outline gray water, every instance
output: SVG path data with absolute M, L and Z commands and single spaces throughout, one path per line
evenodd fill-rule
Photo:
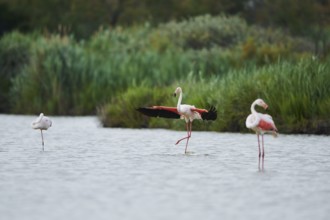
M 210 219 L 291 219 L 307 220 L 330 219 L 330 136 L 282 135 L 275 139 L 271 136 L 265 136 L 265 148 L 266 154 L 263 167 L 258 165 L 258 157 L 257 140 L 254 134 L 241 134 L 206 132 L 193 132 L 189 145 L 189 154 L 184 154 L 184 141 L 175 147 L 176 140 L 184 136 L 186 132 L 157 129 L 119 129 L 101 128 L 96 117 L 52 117 L 53 127 L 44 133 L 46 151 L 42 151 L 40 131 L 30 129 L 30 123 L 37 117 L 0 115 L 0 220 L 56 220 L 60 219 L 81 220 L 93 219 L 130 220 L 187 219 L 191 220 Z M 177 121 L 182 124 L 184 130 L 184 121 Z

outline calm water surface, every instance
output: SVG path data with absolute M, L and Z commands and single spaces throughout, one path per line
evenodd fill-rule
M 157 129 L 112 129 L 100 127 L 96 117 L 52 117 L 53 127 L 44 133 L 46 151 L 42 151 L 40 132 L 30 128 L 30 123 L 37 117 L 0 115 L 0 220 L 56 220 L 61 219 L 80 220 L 91 219 L 132 220 L 185 219 L 189 220 L 214 219 L 265 219 L 269 220 L 288 219 L 311 220 L 330 219 L 330 136 L 282 135 L 275 139 L 269 135 L 265 137 L 266 154 L 263 171 L 262 164 L 258 167 L 258 155 L 256 135 L 207 132 L 193 132 L 188 155 L 184 155 L 184 142 L 175 147 L 176 140 L 184 136 L 186 132 Z

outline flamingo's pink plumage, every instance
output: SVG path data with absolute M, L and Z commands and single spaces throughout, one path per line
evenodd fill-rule
M 211 120 L 215 120 L 217 117 L 217 112 L 215 107 L 211 107 L 210 110 L 196 108 L 195 106 L 189 105 L 181 104 L 182 98 L 182 90 L 179 86 L 175 91 L 174 96 L 179 95 L 177 107 L 158 106 L 146 107 L 136 109 L 143 114 L 153 117 L 159 117 L 179 119 L 185 119 L 187 127 L 187 136 L 178 140 L 176 144 L 187 138 L 185 153 L 187 153 L 188 142 L 191 136 L 192 130 L 192 122 L 194 119 Z
M 251 114 L 247 117 L 246 122 L 246 127 L 255 131 L 257 135 L 258 140 L 259 156 L 260 158 L 261 154 L 259 135 L 263 136 L 262 137 L 262 156 L 263 158 L 265 154 L 264 151 L 264 140 L 263 135 L 266 133 L 271 133 L 275 138 L 278 134 L 277 131 L 278 131 L 272 118 L 270 115 L 256 112 L 255 107 L 257 105 L 262 107 L 267 110 L 268 106 L 262 99 L 257 99 L 252 103 L 251 108 Z

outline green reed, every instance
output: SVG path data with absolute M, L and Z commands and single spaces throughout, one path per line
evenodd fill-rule
M 320 132 L 328 126 L 328 79 L 329 67 L 324 60 L 310 60 L 312 49 L 309 40 L 291 37 L 280 30 L 264 29 L 248 25 L 238 17 L 212 16 L 202 16 L 179 22 L 172 22 L 155 27 L 148 25 L 127 28 L 101 29 L 88 39 L 78 41 L 73 36 L 47 35 L 39 33 L 28 34 L 10 33 L 0 39 L 0 73 L 1 79 L 0 112 L 27 114 L 35 114 L 41 112 L 60 115 L 91 115 L 97 112 L 105 126 L 138 127 L 163 127 L 181 129 L 181 125 L 173 121 L 145 118 L 134 111 L 135 107 L 158 104 L 176 105 L 176 100 L 170 95 L 179 84 L 184 90 L 184 101 L 205 108 L 215 105 L 218 109 L 219 117 L 216 122 L 194 123 L 195 129 L 223 131 L 245 131 L 244 123 L 251 102 L 258 97 L 264 98 L 270 107 L 269 111 L 274 117 L 283 131 L 290 132 L 304 132 L 304 129 Z
M 163 105 L 176 106 L 177 99 L 170 98 L 170 93 L 179 85 L 184 89 L 183 103 L 193 104 L 197 107 L 208 108 L 212 105 L 216 106 L 218 110 L 218 119 L 214 122 L 194 122 L 195 129 L 205 130 L 238 132 L 247 131 L 245 127 L 245 119 L 250 113 L 250 105 L 256 98 L 262 98 L 270 105 L 267 111 L 258 108 L 258 111 L 272 115 L 280 131 L 284 133 L 330 133 L 330 114 L 328 110 L 330 106 L 330 65 L 311 59 L 306 59 L 294 64 L 289 62 L 281 62 L 260 68 L 243 69 L 232 72 L 223 77 L 206 78 L 202 76 L 192 76 L 165 87 L 147 87 L 143 86 L 129 89 L 127 93 L 120 94 L 117 98 L 100 110 L 100 117 L 105 126 L 142 127 L 161 127 L 179 129 L 184 123 L 168 119 L 150 118 L 139 115 L 134 109 L 140 106 Z M 122 121 L 120 109 L 125 106 L 131 108 L 125 113 L 133 116 L 128 120 Z M 107 113 L 110 118 L 116 118 L 116 125 L 107 119 Z M 164 90 L 168 93 L 166 97 Z

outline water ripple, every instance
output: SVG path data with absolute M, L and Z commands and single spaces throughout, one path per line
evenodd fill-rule
M 194 132 L 189 144 L 189 154 L 184 154 L 185 142 L 175 145 L 176 140 L 185 135 L 185 131 L 174 131 L 159 129 L 108 129 L 100 127 L 95 117 L 53 117 L 54 126 L 44 133 L 45 141 L 45 152 L 41 147 L 40 132 L 31 129 L 30 124 L 34 117 L 24 116 L 0 115 L 1 122 L 0 129 L 0 212 L 3 219 L 49 220 L 62 219 L 122 219 L 126 220 L 151 219 L 259 219 L 329 219 L 328 199 L 330 195 L 330 152 L 328 136 L 282 135 L 275 139 L 270 136 L 265 137 L 266 156 L 264 160 L 264 170 L 258 164 L 258 151 L 255 135 L 209 132 Z

